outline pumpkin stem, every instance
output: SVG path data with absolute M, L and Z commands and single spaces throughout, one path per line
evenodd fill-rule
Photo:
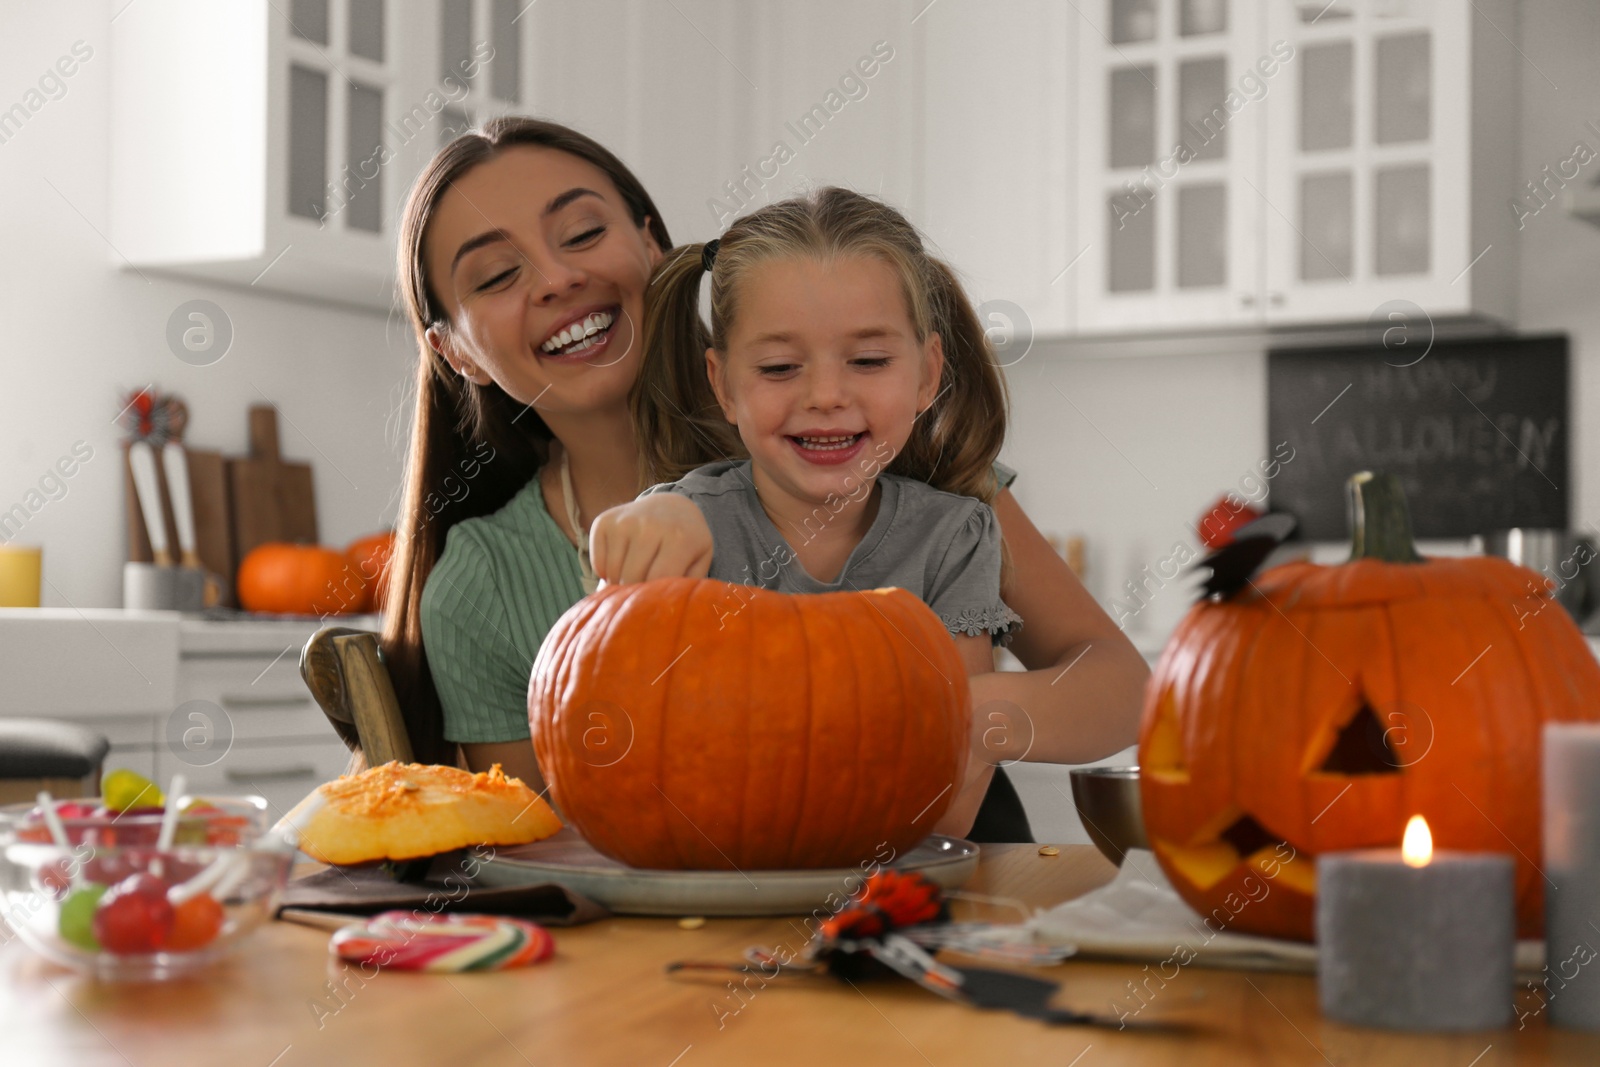
M 1374 559 L 1397 563 L 1423 562 L 1424 558 L 1416 550 L 1407 503 L 1397 478 L 1393 474 L 1365 471 L 1352 475 L 1347 482 L 1347 495 L 1352 544 L 1351 560 Z

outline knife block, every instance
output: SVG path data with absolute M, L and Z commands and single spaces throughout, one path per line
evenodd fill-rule
M 234 579 L 237 562 L 233 546 L 226 462 L 221 453 L 185 448 L 193 502 L 197 553 L 204 568 L 222 578 L 222 606 L 235 606 Z M 127 446 L 124 442 L 123 455 L 126 508 L 128 555 L 129 562 L 153 562 L 154 558 L 137 492 L 134 485 Z M 176 523 L 170 503 L 171 497 L 163 463 L 157 462 L 156 469 L 161 501 L 161 517 L 169 546 L 178 546 Z
M 222 578 L 222 606 L 237 607 L 235 580 L 239 563 L 250 550 L 263 543 L 277 541 L 316 544 L 318 535 L 311 465 L 282 459 L 275 406 L 259 403 L 248 410 L 249 455 L 241 457 L 185 447 L 193 501 L 197 552 L 204 568 Z M 153 556 L 124 444 L 123 460 L 127 513 L 128 559 L 133 562 L 152 562 Z M 156 464 L 167 544 L 177 546 L 176 530 L 163 463 Z

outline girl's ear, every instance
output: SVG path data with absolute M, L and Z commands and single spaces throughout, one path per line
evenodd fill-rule
M 736 424 L 735 410 L 731 401 L 724 388 L 724 364 L 720 355 L 715 348 L 707 347 L 705 355 L 708 380 L 727 421 L 731 424 Z
M 457 374 L 480 386 L 490 384 L 491 378 L 482 369 L 461 354 L 448 331 L 437 325 L 427 327 L 425 338 L 429 346 L 445 360 Z
M 936 332 L 930 332 L 924 344 L 923 378 L 919 387 L 917 405 L 919 414 L 929 408 L 934 402 L 940 392 L 944 359 L 941 336 Z

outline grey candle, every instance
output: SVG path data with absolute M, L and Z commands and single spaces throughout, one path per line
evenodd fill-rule
M 1415 867 L 1393 849 L 1323 854 L 1317 861 L 1317 935 L 1319 951 L 1319 1000 L 1325 1017 L 1359 1025 L 1422 1031 L 1467 1030 L 1506 1026 L 1512 1018 L 1515 944 L 1514 863 L 1506 854 L 1437 851 Z M 1415 835 L 1408 827 L 1408 847 Z
M 1594 963 L 1600 943 L 1600 724 L 1553 723 L 1545 725 L 1543 752 L 1543 850 L 1546 881 L 1546 969 L 1543 978 L 1544 994 L 1552 1025 L 1600 1031 L 1600 963 Z

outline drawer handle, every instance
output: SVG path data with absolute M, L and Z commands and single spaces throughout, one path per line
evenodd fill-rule
M 248 784 L 255 781 L 279 781 L 313 777 L 317 774 L 313 765 L 293 765 L 287 767 L 257 770 L 245 770 L 225 769 L 224 774 L 229 782 Z
M 310 695 L 244 696 L 224 694 L 219 698 L 223 707 L 241 710 L 249 709 L 302 707 L 311 704 Z

